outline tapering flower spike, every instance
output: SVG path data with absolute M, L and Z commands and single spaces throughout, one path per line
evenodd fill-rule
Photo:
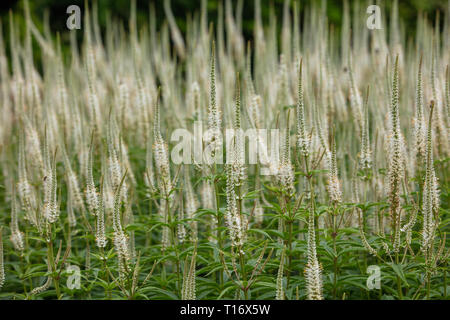
M 87 165 L 86 170 L 86 180 L 87 178 L 86 185 L 85 194 L 87 206 L 89 211 L 92 215 L 96 216 L 98 212 L 100 204 L 100 199 L 99 201 L 97 189 L 94 182 L 93 173 L 93 133 L 92 133 L 90 146 L 89 149 Z
M 309 213 L 308 224 L 307 247 L 307 262 L 305 270 L 305 276 L 307 291 L 307 296 L 308 300 L 322 300 L 323 298 L 322 292 L 323 288 L 322 281 L 322 268 L 317 258 L 316 244 L 314 216 L 314 212 L 311 210 Z
M 305 115 L 304 96 L 303 91 L 302 76 L 302 72 L 303 60 L 301 59 L 299 64 L 298 77 L 298 92 L 296 112 L 297 120 L 297 142 L 298 148 L 301 154 L 306 157 L 309 155 L 310 142 L 310 138 L 307 134 Z
M 107 241 L 105 231 L 105 199 L 106 187 L 103 181 L 101 183 L 100 203 L 98 211 L 96 216 L 97 220 L 96 227 L 96 235 L 95 233 L 97 247 L 101 248 L 105 248 L 107 244 Z
M 362 124 L 361 141 L 361 151 L 359 157 L 359 165 L 362 170 L 367 170 L 371 169 L 372 165 L 372 154 L 370 146 L 369 131 L 369 119 L 368 108 L 369 86 L 367 88 L 366 98 L 363 107 L 363 112 L 364 112 Z
M 153 150 L 159 187 L 162 193 L 166 198 L 173 197 L 172 190 L 173 188 L 171 179 L 169 159 L 168 148 L 162 136 L 160 128 L 160 111 L 159 100 L 160 90 L 158 90 L 158 96 L 155 103 L 154 118 L 154 133 Z
M 210 99 L 208 111 L 208 128 L 207 134 L 205 140 L 210 144 L 211 148 L 210 160 L 214 161 L 214 160 L 220 151 L 221 141 L 221 117 L 220 112 L 217 105 L 216 94 L 216 82 L 215 59 L 215 43 L 213 40 L 212 45 L 210 63 Z
M 395 61 L 392 85 L 392 99 L 389 112 L 389 123 L 390 127 L 389 138 L 389 163 L 388 170 L 390 215 L 394 233 L 393 242 L 394 252 L 398 252 L 400 248 L 400 210 L 401 212 L 400 200 L 401 182 L 404 176 L 404 151 L 403 142 L 400 129 L 399 108 L 399 86 L 398 55 Z
M 439 193 L 436 175 L 433 164 L 432 133 L 432 119 L 435 102 L 431 100 L 430 109 L 430 113 L 428 125 L 427 136 L 426 158 L 425 163 L 425 181 L 423 191 L 423 203 L 422 207 L 423 217 L 422 239 L 421 248 L 425 253 L 431 246 L 435 231 L 438 225 L 438 222 L 436 218 L 439 210 Z
M 5 277 L 4 260 L 4 255 L 3 240 L 2 236 L 3 230 L 1 226 L 0 229 L 0 289 L 2 288 L 5 282 Z
M 425 157 L 426 147 L 426 126 L 424 114 L 423 90 L 422 67 L 422 57 L 421 55 L 417 77 L 416 90 L 415 112 L 414 125 L 414 150 L 417 156 Z

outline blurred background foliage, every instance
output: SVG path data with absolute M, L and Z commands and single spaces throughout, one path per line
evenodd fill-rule
M 68 44 L 69 40 L 66 22 L 69 15 L 66 11 L 67 7 L 74 4 L 79 6 L 83 12 L 85 0 L 29 0 L 30 9 L 34 23 L 42 30 L 44 22 L 47 18 L 52 32 L 61 32 L 63 46 Z M 399 14 L 404 24 L 407 37 L 415 36 L 417 16 L 421 13 L 426 14 L 431 22 L 435 21 L 438 12 L 443 16 L 443 12 L 450 9 L 450 0 L 398 0 Z M 103 32 L 106 27 L 106 17 L 109 12 L 116 21 L 120 21 L 127 30 L 130 12 L 131 0 L 87 0 L 90 6 L 96 1 L 98 6 L 100 28 Z M 313 5 L 321 6 L 325 3 L 329 21 L 338 31 L 342 23 L 344 0 L 294 0 L 290 0 L 291 9 L 294 1 L 300 3 L 300 14 L 302 19 L 305 13 L 305 9 Z M 0 0 L 0 17 L 4 35 L 8 44 L 8 20 L 9 10 L 12 12 L 18 28 L 24 29 L 24 0 Z M 201 5 L 201 0 L 171 0 L 171 7 L 180 30 L 184 33 L 186 28 L 186 16 L 199 13 Z M 137 14 L 137 22 L 140 27 L 148 25 L 149 8 L 154 5 L 158 26 L 164 21 L 165 17 L 163 5 L 163 0 L 136 0 Z M 242 27 L 246 39 L 251 40 L 253 33 L 254 9 L 254 0 L 243 0 Z M 278 24 L 281 25 L 284 0 L 260 0 L 263 22 L 268 22 L 271 5 L 275 10 Z M 388 22 L 393 1 L 389 0 L 348 0 L 352 13 L 354 5 L 358 4 L 362 13 L 367 15 L 364 10 L 368 5 L 377 3 L 381 5 L 383 13 Z M 226 0 L 207 0 L 208 19 L 217 25 L 217 16 L 220 3 L 224 4 Z M 235 11 L 238 0 L 230 0 Z M 82 32 L 78 32 L 78 40 L 82 40 Z M 439 20 L 442 29 L 444 19 Z

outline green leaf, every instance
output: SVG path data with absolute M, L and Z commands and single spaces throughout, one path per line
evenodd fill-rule
M 409 287 L 409 285 L 405 276 L 403 269 L 403 265 L 401 264 L 389 263 L 395 272 L 400 278 L 404 283 L 407 286 L 405 287 Z

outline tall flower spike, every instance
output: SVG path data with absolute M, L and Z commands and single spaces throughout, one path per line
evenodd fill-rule
M 93 133 L 92 133 L 88 156 L 87 167 L 86 166 L 87 171 L 86 176 L 87 181 L 86 182 L 86 188 L 85 193 L 87 206 L 90 213 L 95 216 L 97 215 L 99 207 L 99 203 L 98 194 L 94 181 L 93 174 Z
M 120 194 L 121 187 L 126 175 L 125 173 L 121 180 L 120 185 L 116 189 L 114 195 L 113 223 L 114 235 L 114 245 L 117 255 L 118 259 L 119 273 L 119 278 L 123 281 L 128 270 L 128 264 L 130 260 L 130 255 L 128 243 L 128 240 L 122 228 L 121 219 L 121 198 Z
M 71 195 L 73 203 L 76 209 L 80 210 L 84 210 L 84 205 L 78 181 L 78 179 L 75 173 L 72 168 L 66 149 L 64 145 L 64 142 L 62 142 L 61 145 L 64 162 L 67 173 L 67 178 L 68 182 L 69 192 Z
M 253 81 L 252 77 L 251 60 L 251 47 L 250 42 L 248 42 L 247 49 L 245 80 L 245 82 L 249 101 L 248 106 L 248 113 L 250 121 L 254 128 L 259 129 L 260 127 L 261 98 L 259 95 L 256 95 Z
M 210 78 L 210 101 L 208 111 L 208 133 L 205 140 L 211 144 L 211 149 L 210 159 L 214 160 L 220 150 L 221 131 L 221 116 L 216 103 L 216 85 L 215 62 L 215 43 L 213 40 L 212 45 L 211 53 Z
M 314 105 L 314 108 L 312 108 L 313 112 L 313 118 L 315 126 L 314 129 L 316 133 L 318 139 L 321 145 L 325 152 L 325 156 L 328 157 L 330 154 L 330 148 L 328 140 L 328 129 L 325 123 L 323 125 L 319 117 L 317 110 L 317 105 Z
M 227 159 L 232 168 L 232 177 L 231 177 L 234 181 L 234 186 L 238 187 L 242 184 L 246 177 L 245 172 L 245 164 L 244 166 L 245 158 L 244 141 L 243 132 L 241 128 L 240 93 L 240 86 L 239 73 L 237 73 L 236 82 L 236 86 L 235 113 L 235 117 L 233 127 L 234 134 L 231 143 L 231 149 L 229 153 L 232 159 Z
M 328 184 L 327 186 L 331 202 L 342 202 L 342 195 L 340 183 L 338 176 L 337 162 L 336 155 L 336 148 L 335 139 L 333 138 L 330 154 L 328 156 L 328 164 L 329 168 L 328 177 Z
M 213 114 L 216 107 L 216 91 L 215 76 L 216 78 L 215 71 L 215 41 L 213 40 L 211 49 L 210 68 L 210 108 L 209 112 Z
M 323 300 L 322 291 L 322 282 L 321 267 L 317 258 L 316 245 L 315 231 L 314 222 L 314 212 L 312 209 L 309 213 L 308 224 L 307 251 L 307 262 L 305 270 L 305 277 L 307 289 L 307 296 L 308 300 Z
M 261 129 L 261 120 L 262 104 L 262 100 L 260 95 L 253 95 L 249 104 L 248 105 L 248 110 L 249 116 L 251 123 L 255 129 Z
M 240 83 L 239 72 L 237 72 L 236 77 L 236 81 L 235 86 L 236 84 L 235 93 L 235 116 L 234 129 L 236 130 L 241 129 L 241 118 L 240 109 L 241 105 L 240 90 Z
M 113 116 L 114 115 L 110 114 L 110 118 L 108 126 L 107 142 L 108 148 L 108 171 L 110 180 L 113 190 L 116 190 L 121 180 L 122 174 L 122 169 L 121 165 L 119 161 L 119 157 L 118 153 L 119 153 L 117 141 L 118 140 L 115 132 L 116 128 L 115 123 L 113 120 Z
M 423 91 L 422 68 L 422 57 L 421 55 L 419 66 L 417 78 L 416 91 L 416 106 L 414 124 L 414 150 L 417 156 L 424 157 L 426 150 L 426 127 L 424 115 L 423 104 Z
M 197 210 L 198 206 L 198 201 L 194 192 L 193 186 L 192 185 L 191 178 L 189 170 L 189 166 L 185 165 L 184 176 L 185 200 L 185 207 L 188 220 L 191 219 L 190 225 L 191 233 L 191 238 L 195 243 L 197 240 L 197 236 L 198 230 L 197 221 L 194 220 L 194 215 Z
M 188 257 L 186 257 L 184 271 L 183 275 L 182 294 L 182 300 L 196 300 L 196 281 L 195 277 L 196 277 L 195 271 L 196 267 L 196 249 L 194 249 L 194 253 L 192 254 L 190 263 L 188 268 Z
M 309 154 L 310 139 L 307 135 L 306 123 L 305 119 L 304 100 L 302 80 L 302 67 L 303 63 L 301 58 L 299 65 L 298 78 L 298 94 L 296 111 L 297 119 L 297 144 L 300 152 L 303 156 L 307 157 Z
M 36 199 L 31 185 L 28 180 L 27 169 L 26 171 L 25 149 L 24 134 L 20 132 L 19 137 L 19 143 L 18 176 L 19 180 L 17 184 L 17 189 L 22 208 L 26 214 L 26 219 L 37 228 L 39 229 L 39 223 L 36 210 Z
M 88 88 L 88 103 L 91 123 L 95 126 L 100 130 L 100 104 L 98 95 L 97 95 L 95 74 L 96 76 L 95 63 L 94 50 L 92 45 L 88 44 L 86 50 L 86 69 Z
M 358 130 L 359 129 L 361 129 L 362 125 L 363 118 L 362 111 L 362 99 L 359 90 L 355 84 L 353 71 L 352 68 L 351 54 L 349 54 L 348 61 L 349 68 L 350 88 L 350 101 L 353 114 L 357 123 Z
M 41 153 L 41 145 L 38 133 L 31 123 L 31 122 L 25 114 L 24 119 L 25 127 L 26 145 L 25 143 L 27 154 L 29 154 L 31 158 L 36 159 L 30 165 L 37 167 L 41 172 L 45 172 L 45 167 L 43 157 Z
M 169 220 L 169 217 L 167 213 L 167 206 L 169 205 L 168 201 L 165 200 L 167 199 L 161 199 L 158 210 L 158 214 L 160 219 L 164 224 L 168 224 Z M 164 225 L 163 227 L 162 225 L 161 247 L 162 252 L 164 252 L 171 244 L 170 233 L 170 229 L 169 227 Z
M 44 151 L 44 161 L 45 175 L 43 185 L 44 183 L 44 203 L 42 208 L 43 212 L 43 216 L 47 222 L 52 223 L 56 222 L 59 216 L 59 209 L 56 197 L 57 188 L 56 171 L 56 152 L 52 161 L 49 150 L 47 130 L 45 128 Z
M 282 157 L 280 165 L 278 169 L 277 175 L 277 179 L 280 186 L 288 195 L 292 195 L 295 191 L 294 182 L 295 177 L 293 167 L 291 162 L 290 149 L 290 126 L 289 122 L 290 118 L 290 111 L 287 117 L 287 122 L 285 132 L 285 139 L 282 152 Z
M 285 251 L 285 249 L 284 248 L 281 254 L 280 261 L 280 262 L 277 275 L 276 284 L 276 300 L 284 300 L 285 296 L 284 298 L 283 278 L 284 269 Z
M 441 99 L 441 95 L 439 81 L 437 74 L 438 62 L 438 56 L 439 46 L 438 42 L 435 37 L 433 37 L 432 56 L 431 76 L 432 98 L 435 104 L 435 120 L 436 126 L 438 130 L 438 142 L 444 151 L 444 152 L 448 152 L 449 144 L 449 139 L 447 131 L 447 127 L 445 123 L 443 104 Z
M 106 190 L 105 192 L 106 187 L 102 180 L 101 187 L 100 202 L 99 209 L 96 216 L 97 220 L 96 227 L 96 243 L 99 248 L 103 248 L 106 247 L 107 241 L 105 233 L 105 219 L 104 221 L 105 213 L 105 199 L 104 201 Z
M 158 89 L 158 96 L 156 100 L 155 106 L 154 117 L 154 139 L 153 148 L 155 160 L 158 181 L 159 187 L 164 197 L 168 198 L 169 197 L 173 198 L 172 189 L 172 184 L 170 172 L 168 149 L 167 145 L 164 140 L 161 134 L 160 128 L 160 124 L 159 95 L 160 91 Z
M 299 29 L 300 25 L 299 20 L 299 6 L 296 0 L 293 3 L 293 41 L 292 50 L 293 56 L 292 58 L 296 65 L 297 66 L 299 60 L 300 52 L 300 47 L 299 49 L 300 41 L 300 34 Z
M 450 78 L 449 71 L 449 65 L 447 65 L 446 70 L 445 89 L 445 102 L 447 115 L 447 119 L 450 119 L 450 83 L 449 76 Z M 450 123 L 448 124 L 449 126 L 450 124 Z
M 140 71 L 136 70 L 135 72 L 136 76 L 137 88 L 138 92 L 137 96 L 137 100 L 136 107 L 137 105 L 138 123 L 138 127 L 137 131 L 141 134 L 138 138 L 142 141 L 145 135 L 144 134 L 148 129 L 149 118 L 148 117 L 147 106 L 150 100 L 147 94 L 147 91 Z M 124 93 L 126 99 L 128 95 L 128 89 L 126 89 Z M 129 175 L 131 180 L 135 183 L 134 176 Z M 126 111 L 129 112 L 129 107 L 128 105 Z M 125 105 L 129 104 L 129 102 L 124 102 Z
M 63 57 L 61 52 L 60 39 L 59 33 L 57 33 L 57 47 L 58 51 L 57 60 L 57 73 L 56 82 L 58 91 L 59 105 L 59 110 L 63 113 L 63 117 L 64 121 L 68 122 L 69 118 L 69 108 L 67 88 L 66 87 L 64 77 L 64 72 Z M 71 124 L 67 122 L 67 126 L 68 128 Z
M 425 252 L 430 248 L 433 240 L 433 236 L 438 224 L 435 218 L 439 209 L 439 194 L 436 175 L 433 167 L 432 132 L 432 119 L 435 102 L 431 100 L 430 113 L 427 134 L 426 163 L 425 161 L 425 182 L 423 192 L 423 224 L 421 250 Z
M 124 142 L 122 138 L 120 138 L 120 140 L 119 145 L 121 158 L 124 166 L 127 170 L 131 182 L 135 187 L 136 183 L 136 179 L 133 173 L 132 169 L 128 155 L 128 149 Z
M 147 138 L 146 163 L 146 169 L 144 175 L 144 182 L 148 192 L 147 193 L 147 197 L 150 198 L 152 194 L 156 193 L 156 188 L 154 172 L 153 158 L 152 149 L 151 139 L 150 134 L 150 130 Z
M 283 154 L 282 159 L 283 162 L 290 162 L 291 158 L 290 145 L 290 111 L 289 109 L 287 118 L 286 123 L 285 137 Z
M 52 166 L 52 202 L 53 218 L 51 222 L 53 222 L 57 220 L 59 216 L 60 212 L 59 203 L 58 205 L 57 196 L 57 183 L 56 162 L 56 150 L 53 157 Z
M 11 220 L 10 225 L 11 235 L 10 239 L 13 245 L 16 250 L 21 252 L 24 250 L 24 246 L 23 233 L 19 230 L 18 219 L 17 206 L 15 192 L 15 188 L 13 187 L 12 197 L 11 202 Z
M 232 165 L 226 165 L 227 174 L 226 187 L 226 191 L 227 207 L 225 215 L 226 225 L 229 231 L 230 236 L 233 247 L 240 247 L 243 243 L 244 239 L 244 235 L 243 228 L 239 211 L 237 203 L 237 196 L 235 188 L 235 184 L 233 176 L 233 170 Z
M 400 248 L 400 194 L 401 182 L 404 175 L 404 158 L 402 142 L 402 138 L 400 130 L 399 109 L 399 86 L 398 63 L 398 54 L 395 61 L 392 85 L 392 100 L 389 113 L 390 124 L 389 145 L 389 165 L 388 169 L 389 189 L 389 193 L 390 215 L 392 223 L 392 229 L 394 233 L 393 244 L 394 252 L 398 252 Z
M 85 49 L 85 57 L 86 61 L 85 66 L 85 70 L 87 78 L 88 92 L 88 99 L 89 113 L 91 124 L 96 127 L 99 133 L 101 129 L 100 120 L 100 107 L 99 98 L 97 93 L 96 82 L 96 70 L 94 48 L 92 41 L 90 20 L 89 9 L 86 5 L 85 15 L 85 19 L 84 34 L 86 40 Z
M 255 90 L 252 78 L 251 59 L 251 47 L 250 40 L 247 44 L 246 66 L 245 79 L 248 94 L 251 99 L 255 94 Z
M 1 226 L 0 229 L 0 290 L 3 286 L 5 281 L 5 277 L 4 260 L 4 255 L 3 244 L 2 233 L 3 231 Z
M 367 89 L 366 98 L 363 107 L 364 114 L 362 124 L 361 141 L 360 166 L 361 170 L 367 170 L 371 169 L 372 165 L 372 154 L 370 146 L 369 131 L 369 121 L 368 108 L 369 86 Z
M 177 232 L 177 236 L 180 244 L 182 244 L 186 239 L 186 229 L 184 223 L 182 222 L 184 219 L 184 213 L 183 200 L 180 196 L 180 201 L 178 219 Z

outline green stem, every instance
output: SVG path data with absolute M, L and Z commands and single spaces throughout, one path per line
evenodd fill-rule
M 286 288 L 288 288 L 290 281 L 291 270 L 292 260 L 292 242 L 293 226 L 293 222 L 294 221 L 290 220 L 288 222 L 288 246 L 289 250 L 288 259 L 287 278 L 287 283 Z
M 172 223 L 172 218 L 170 214 L 169 202 L 169 198 L 167 195 L 166 200 L 166 204 L 167 202 L 166 209 L 166 213 L 168 218 L 168 222 L 170 226 L 171 230 L 171 241 L 173 245 L 176 256 L 176 270 L 178 282 L 178 289 L 181 296 L 181 288 L 182 286 L 180 261 L 177 243 L 176 242 L 176 225 Z
M 59 284 L 59 278 L 57 274 L 56 273 L 56 266 L 53 253 L 53 246 L 51 238 L 47 243 L 48 250 L 47 250 L 49 262 L 52 270 L 53 275 L 52 276 L 55 286 L 55 288 L 58 301 L 59 300 L 61 299 L 61 296 Z
M 104 248 L 100 248 L 100 253 L 103 265 L 105 281 L 108 285 L 108 288 L 105 288 L 105 294 L 110 301 L 112 299 L 111 295 L 111 291 L 109 287 L 110 285 L 109 274 L 107 271 L 107 260 L 104 252 Z
M 447 274 L 446 276 L 447 272 L 447 262 L 446 260 L 444 267 L 444 298 L 448 297 L 447 296 Z
M 23 256 L 23 253 L 21 253 L 19 257 L 20 259 L 20 267 L 21 265 L 20 272 L 20 278 L 23 283 L 24 294 L 27 295 L 26 281 L 25 283 L 24 278 L 24 274 L 23 269 L 24 271 L 25 267 Z
M 247 280 L 247 276 L 245 268 L 244 256 L 243 256 L 241 248 L 239 248 L 239 254 L 241 269 L 243 279 L 242 288 L 244 295 L 245 300 L 248 300 L 248 293 Z
M 399 299 L 402 300 L 403 298 L 402 290 L 401 285 L 401 280 L 399 276 L 397 274 L 397 287 Z M 397 251 L 395 254 L 395 258 L 396 264 L 399 264 L 399 255 Z
M 217 226 L 217 234 L 219 251 L 222 251 L 222 237 L 221 232 L 219 228 L 221 226 L 222 218 L 220 212 L 220 201 L 219 190 L 218 181 L 216 177 L 214 180 L 215 195 L 216 205 Z M 224 283 L 223 270 L 219 270 L 219 279 L 220 287 L 222 288 Z M 216 165 L 215 167 L 215 173 L 217 170 Z
M 332 231 L 333 249 L 334 253 L 333 264 L 334 275 L 333 280 L 333 299 L 336 299 L 337 295 L 337 275 L 338 271 L 337 258 L 337 251 L 336 240 L 337 236 L 336 223 L 336 216 L 334 211 L 332 219 L 333 223 Z

